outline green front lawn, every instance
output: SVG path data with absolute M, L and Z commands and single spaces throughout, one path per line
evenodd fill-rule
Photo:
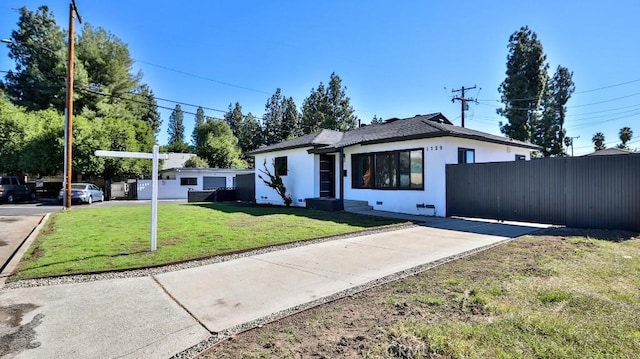
M 54 213 L 40 235 L 23 258 L 18 271 L 11 279 L 14 280 L 71 274 L 128 269 L 153 266 L 229 253 L 267 246 L 353 232 L 396 223 L 392 220 L 363 216 L 342 212 L 326 212 L 295 208 L 250 206 L 235 204 L 208 203 L 188 204 L 160 204 L 158 212 L 158 250 L 150 253 L 150 206 L 106 207 L 75 208 L 69 212 Z

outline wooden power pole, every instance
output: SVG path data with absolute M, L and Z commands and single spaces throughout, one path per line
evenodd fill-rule
M 65 129 L 65 175 L 66 179 L 65 188 L 65 209 L 71 209 L 71 188 L 72 166 L 72 150 L 73 136 L 72 132 L 73 124 L 73 96 L 74 74 L 74 53 L 75 23 L 74 19 L 77 14 L 79 22 L 82 23 L 81 17 L 78 12 L 76 7 L 75 0 L 71 0 L 70 7 L 67 64 L 67 86 L 66 101 L 67 115 Z
M 468 90 L 474 89 L 476 88 L 475 84 L 473 87 L 467 88 L 466 89 L 463 85 L 461 89 L 453 90 L 452 91 L 453 93 L 457 92 L 461 92 L 461 96 L 452 98 L 452 102 L 455 102 L 457 100 L 461 101 L 461 127 L 465 127 L 465 119 L 464 114 L 465 112 L 468 108 L 468 101 L 475 101 L 475 99 L 471 98 L 466 98 L 465 95 L 465 91 Z

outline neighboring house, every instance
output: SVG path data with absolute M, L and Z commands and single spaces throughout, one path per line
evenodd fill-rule
M 158 199 L 187 199 L 189 190 L 203 190 L 219 188 L 235 188 L 235 183 L 236 175 L 241 174 L 252 174 L 255 170 L 233 169 L 205 168 L 173 168 L 160 171 L 158 186 Z M 151 180 L 137 180 L 138 199 L 151 199 Z
M 168 159 L 162 161 L 161 170 L 165 170 L 184 167 L 186 161 L 197 155 L 189 153 L 167 153 Z
M 607 149 L 600 150 L 584 155 L 585 156 L 609 155 L 627 155 L 632 153 L 634 153 L 628 150 L 616 148 L 605 148 Z
M 364 201 L 377 210 L 414 214 L 425 214 L 442 216 L 446 215 L 446 189 L 445 164 L 530 160 L 530 153 L 541 148 L 535 145 L 452 125 L 441 113 L 435 113 L 406 119 L 390 119 L 381 124 L 368 125 L 345 132 L 325 130 L 258 149 L 247 154 L 255 157 L 256 177 L 255 181 L 256 203 L 283 204 L 282 199 L 258 177 L 266 164 L 270 172 L 279 172 L 295 206 L 305 206 L 308 199 L 321 197 L 343 199 L 347 201 Z

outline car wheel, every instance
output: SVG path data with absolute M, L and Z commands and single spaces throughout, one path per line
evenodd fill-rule
M 101 195 L 100 201 L 103 202 L 104 202 L 104 195 L 105 194 Z
M 90 205 L 93 203 L 92 196 L 89 196 L 87 204 L 88 203 Z
M 36 200 L 37 197 L 36 192 L 31 192 L 29 196 L 30 200 Z
M 7 203 L 11 203 L 15 202 L 15 198 L 13 192 L 9 192 L 6 198 Z

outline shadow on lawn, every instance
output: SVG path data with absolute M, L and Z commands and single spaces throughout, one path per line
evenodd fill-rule
M 241 213 L 253 216 L 262 216 L 278 214 L 292 215 L 302 217 L 318 220 L 335 222 L 335 223 L 355 225 L 368 228 L 408 222 L 406 220 L 360 215 L 342 211 L 333 212 L 314 210 L 298 207 L 287 207 L 237 202 L 225 202 L 223 203 L 217 202 L 211 203 L 188 203 L 182 205 L 189 206 L 195 206 L 232 214 L 233 213 Z
M 51 266 L 72 263 L 85 260 L 96 258 L 111 258 L 124 257 L 139 254 L 146 253 L 150 253 L 149 250 L 141 250 L 139 251 L 126 253 L 106 254 L 100 254 L 88 256 L 80 258 L 75 258 L 71 260 L 61 261 L 48 263 L 40 265 L 27 268 L 20 268 L 18 272 L 28 272 L 35 269 L 46 268 Z M 78 273 L 87 274 L 91 272 L 80 272 Z

